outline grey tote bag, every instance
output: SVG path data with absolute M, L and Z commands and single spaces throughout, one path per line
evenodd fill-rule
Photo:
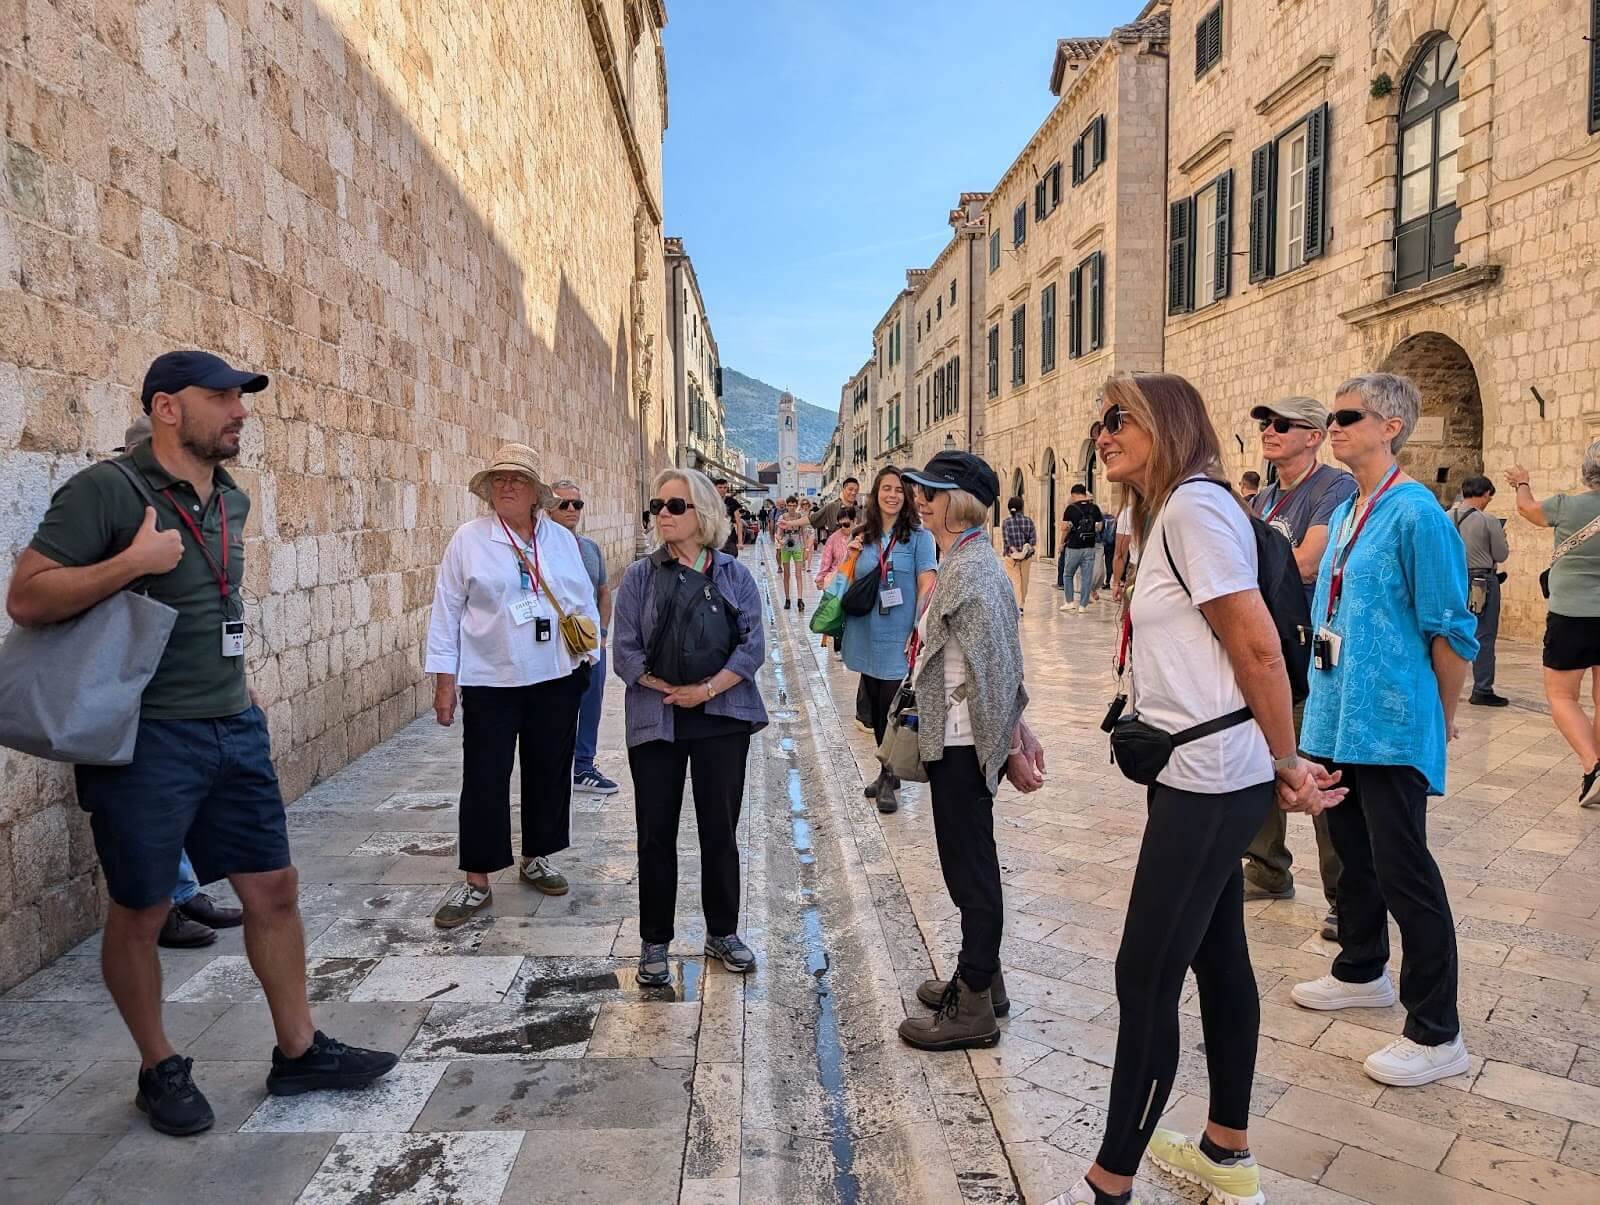
M 0 646 L 0 745 L 49 760 L 92 765 L 125 765 L 133 760 L 142 694 L 160 662 L 177 617 L 176 609 L 126 588 L 67 621 L 31 628 L 15 627 Z M 150 494 L 123 463 L 113 461 L 146 500 Z

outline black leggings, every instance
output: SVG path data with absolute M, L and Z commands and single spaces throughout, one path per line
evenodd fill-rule
M 1224 794 L 1200 794 L 1158 785 L 1149 788 L 1147 819 L 1115 972 L 1120 1021 L 1105 1133 L 1097 1162 L 1112 1174 L 1133 1176 L 1171 1093 L 1179 1055 L 1179 1001 L 1187 968 L 1193 968 L 1197 981 L 1210 1087 L 1209 1118 L 1225 1128 L 1247 1129 L 1261 1012 L 1244 929 L 1241 859 L 1275 801 L 1272 782 Z
M 860 678 L 860 690 L 865 695 L 870 715 L 870 722 L 876 741 L 881 744 L 885 733 L 890 710 L 902 679 L 881 679 L 862 674 Z

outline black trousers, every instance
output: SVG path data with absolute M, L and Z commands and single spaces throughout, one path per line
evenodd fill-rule
M 638 843 L 641 939 L 649 943 L 669 943 L 673 939 L 677 882 L 677 840 L 686 775 L 691 777 L 702 864 L 701 887 L 702 905 L 709 936 L 727 936 L 738 931 L 740 868 L 736 831 L 740 815 L 750 737 L 747 732 L 730 735 L 644 743 L 629 748 L 630 769 L 634 784 Z
M 463 871 L 488 874 L 509 867 L 513 861 L 510 834 L 510 777 L 520 744 L 522 851 L 524 857 L 546 856 L 570 845 L 569 828 L 573 762 L 578 712 L 591 673 L 587 664 L 566 677 L 526 687 L 462 687 L 464 773 L 459 812 L 459 865 Z
M 927 764 L 937 848 L 946 888 L 961 914 L 962 942 L 956 970 L 962 980 L 975 991 L 987 990 L 998 968 L 1003 926 L 1003 900 L 1000 869 L 994 837 L 993 802 L 973 746 L 947 746 L 941 758 Z
M 880 745 L 884 736 L 891 708 L 902 679 L 881 679 L 862 674 L 860 678 L 860 691 L 865 695 L 875 739 Z
M 1344 865 L 1339 882 L 1340 951 L 1331 972 L 1341 982 L 1368 983 L 1383 974 L 1390 955 L 1386 913 L 1394 915 L 1404 946 L 1398 994 L 1408 1013 L 1403 1035 L 1422 1045 L 1439 1045 L 1455 1039 L 1460 1028 L 1457 1006 L 1458 967 L 1455 928 L 1442 876 L 1426 842 L 1427 783 L 1423 775 L 1413 767 L 1337 764 L 1349 793 L 1341 804 L 1327 812 L 1329 834 Z
M 1187 969 L 1193 968 L 1197 981 L 1210 1087 L 1209 1118 L 1224 1127 L 1247 1129 L 1260 1019 L 1259 1001 L 1244 928 L 1241 857 L 1275 799 L 1272 782 L 1224 794 L 1198 794 L 1156 784 L 1149 789 L 1146 824 L 1115 970 L 1120 1019 L 1106 1127 L 1097 1162 L 1112 1174 L 1133 1176 L 1170 1095 L 1179 1057 L 1179 1002 Z

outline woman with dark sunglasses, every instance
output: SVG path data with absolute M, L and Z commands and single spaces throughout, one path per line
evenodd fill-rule
M 702 902 L 706 923 L 705 953 L 738 974 L 753 970 L 756 958 L 737 934 L 741 871 L 736 837 L 750 737 L 768 722 L 755 678 L 766 656 L 760 594 L 749 570 L 735 557 L 719 551 L 727 537 L 727 513 L 709 478 L 695 470 L 667 469 L 656 477 L 650 507 L 661 544 L 649 557 L 634 561 L 622 576 L 614 612 L 615 672 L 625 683 L 626 737 L 635 796 L 640 896 L 640 984 L 660 987 L 672 981 L 667 949 L 673 940 L 677 879 L 676 848 L 686 775 L 691 777 L 702 861 Z
M 1107 477 L 1131 496 L 1131 527 L 1143 554 L 1124 619 L 1124 648 L 1131 648 L 1131 709 L 1145 724 L 1172 735 L 1205 725 L 1212 730 L 1175 748 L 1148 790 L 1147 817 L 1115 969 L 1120 1021 L 1104 1134 L 1096 1161 L 1083 1179 L 1055 1200 L 1061 1205 L 1123 1205 L 1131 1201 L 1134 1177 L 1147 1147 L 1154 1161 L 1237 1205 L 1261 1205 L 1260 1177 L 1247 1137 L 1260 1014 L 1243 919 L 1241 857 L 1274 802 L 1274 781 L 1288 789 L 1286 806 L 1314 812 L 1340 796 L 1331 779 L 1297 757 L 1290 686 L 1276 627 L 1258 588 L 1257 547 L 1248 512 L 1223 478 L 1219 441 L 1203 400 L 1190 383 L 1174 374 L 1141 374 L 1108 381 L 1095 447 Z M 1198 1139 L 1157 1128 L 1172 1089 L 1179 1058 L 1179 999 L 1190 968 L 1197 981 L 1210 1084 L 1209 1119 Z
M 1392 1006 L 1397 995 L 1385 969 L 1389 960 L 1388 915 L 1393 915 L 1404 943 L 1399 996 L 1408 1013 L 1402 1036 L 1368 1056 L 1362 1067 L 1370 1078 L 1392 1086 L 1417 1086 L 1463 1073 L 1469 1065 L 1457 1010 L 1458 965 L 1455 929 L 1442 875 L 1427 845 L 1427 796 L 1444 794 L 1447 744 L 1467 671 L 1477 651 L 1476 618 L 1469 610 L 1464 542 L 1430 490 L 1404 473 L 1396 459 L 1418 421 L 1421 395 L 1407 378 L 1378 372 L 1348 380 L 1337 391 L 1329 441 L 1333 455 L 1350 469 L 1360 490 L 1329 519 L 1332 538 L 1320 565 L 1311 612 L 1315 658 L 1300 741 L 1306 752 L 1342 769 L 1349 796 L 1343 806 L 1328 814 L 1327 828 L 1342 865 L 1338 886 L 1340 951 L 1329 974 L 1291 989 L 1295 1004 L 1317 1010 Z

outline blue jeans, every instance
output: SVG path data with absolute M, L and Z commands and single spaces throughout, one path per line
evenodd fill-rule
M 177 875 L 177 884 L 172 897 L 173 905 L 182 905 L 199 893 L 200 884 L 186 852 L 179 859 Z
M 1086 607 L 1094 583 L 1098 547 L 1092 546 L 1084 549 L 1067 548 L 1064 555 L 1063 588 L 1067 603 L 1073 601 L 1074 577 L 1079 578 L 1077 603 Z
M 589 684 L 581 700 L 577 726 L 574 768 L 574 776 L 594 769 L 597 746 L 597 738 L 602 709 L 605 681 L 607 674 L 607 649 L 601 648 L 599 660 L 590 676 Z

